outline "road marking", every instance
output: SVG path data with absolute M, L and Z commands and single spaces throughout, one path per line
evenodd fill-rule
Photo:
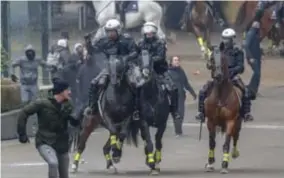
M 16 163 L 8 164 L 9 167 L 20 167 L 35 166 L 41 166 L 48 165 L 44 162 L 25 162 L 23 163 Z
M 242 128 L 256 129 L 260 129 L 275 130 L 284 130 L 284 125 L 277 125 L 261 124 L 243 124 Z M 183 123 L 183 126 L 188 127 L 198 127 L 201 125 L 198 123 Z M 173 123 L 169 123 L 169 126 L 174 126 L 174 124 Z M 206 124 L 203 124 L 203 127 L 206 127 Z

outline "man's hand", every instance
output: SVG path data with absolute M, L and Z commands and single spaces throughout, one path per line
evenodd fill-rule
M 20 143 L 23 143 L 24 144 L 29 142 L 28 136 L 25 134 L 21 135 L 19 135 L 19 139 L 18 137 Z
M 251 64 L 253 64 L 255 61 L 255 59 L 253 58 L 251 58 L 247 61 Z
M 197 95 L 195 93 L 193 96 L 193 100 L 196 100 L 197 99 Z

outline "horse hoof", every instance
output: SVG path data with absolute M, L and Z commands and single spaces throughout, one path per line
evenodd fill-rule
M 159 172 L 160 172 L 160 167 L 159 163 L 156 163 L 155 166 L 155 170 Z
M 213 164 L 208 164 L 208 162 L 205 166 L 206 172 L 213 172 L 215 170 Z
M 77 165 L 73 163 L 71 167 L 72 171 L 71 169 L 71 173 L 75 173 L 78 172 L 78 166 Z
M 87 162 L 83 159 L 81 159 L 80 162 L 80 164 L 85 164 Z
M 153 169 L 152 171 L 151 169 L 150 175 L 155 176 L 155 175 L 159 175 L 160 171 L 156 170 L 157 169 Z
M 117 168 L 115 166 L 111 165 L 111 167 L 110 165 L 108 169 L 107 167 L 107 172 L 110 174 L 117 174 L 118 172 Z
M 239 157 L 240 156 L 239 151 L 236 151 L 232 153 L 232 158 L 235 159 Z
M 227 168 L 222 168 L 220 172 L 222 174 L 228 174 L 229 172 Z

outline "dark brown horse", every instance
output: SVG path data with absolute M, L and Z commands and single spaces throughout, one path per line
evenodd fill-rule
M 234 86 L 229 76 L 228 61 L 228 56 L 223 52 L 224 47 L 224 43 L 220 43 L 219 49 L 214 49 L 213 54 L 208 65 L 212 71 L 213 81 L 213 86 L 210 93 L 205 101 L 205 115 L 207 118 L 207 126 L 209 133 L 209 147 L 208 162 L 206 165 L 206 171 L 214 171 L 213 163 L 215 162 L 215 148 L 216 144 L 215 140 L 216 134 L 216 128 L 220 127 L 223 133 L 225 133 L 225 141 L 223 147 L 223 152 L 222 169 L 221 173 L 228 173 L 228 167 L 230 155 L 230 146 L 231 138 L 233 138 L 233 144 L 232 157 L 236 159 L 239 155 L 239 152 L 237 148 L 237 143 L 239 138 L 239 134 L 241 127 L 241 121 L 239 113 L 241 108 L 240 99 L 242 97 L 242 93 L 240 89 Z
M 201 50 L 203 58 L 207 58 L 211 53 L 210 49 L 211 47 L 211 41 L 210 36 L 214 19 L 210 12 L 206 2 L 202 1 L 196 1 L 193 7 L 191 13 L 188 6 L 186 7 L 182 20 L 181 19 L 182 25 L 182 29 L 187 30 L 191 27 L 199 45 Z
M 250 27 L 251 25 L 256 12 L 257 6 L 258 1 L 244 1 L 242 7 L 240 8 L 238 17 L 239 19 L 239 23 L 235 25 L 237 25 L 240 26 L 243 33 L 243 39 L 245 39 L 245 35 L 247 31 Z M 275 4 L 265 9 L 263 16 L 260 21 L 261 25 L 260 32 L 260 37 L 262 41 L 265 37 L 272 37 L 269 34 L 273 28 L 276 21 L 276 20 L 271 18 L 272 16 L 273 11 L 273 7 L 278 4 Z

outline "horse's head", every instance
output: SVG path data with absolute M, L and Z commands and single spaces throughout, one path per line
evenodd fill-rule
M 225 47 L 223 42 L 221 42 L 219 48 L 213 48 L 213 52 L 211 57 L 210 59 L 210 63 L 208 66 L 208 68 L 212 70 L 212 76 L 215 81 L 219 84 L 226 80 L 230 79 L 229 78 L 228 61 L 227 56 L 224 52 L 224 47 Z
M 110 83 L 113 85 L 119 85 L 121 82 L 123 80 L 126 69 L 126 67 L 123 61 L 116 56 L 112 55 L 109 57 L 108 64 L 108 69 L 110 77 Z
M 153 60 L 151 60 L 151 57 L 148 51 L 146 50 L 142 50 L 141 55 L 141 61 L 140 59 L 141 64 L 140 64 L 143 77 L 148 81 L 150 80 L 152 75 L 153 75 L 154 67 L 153 68 L 154 63 L 153 65 Z

